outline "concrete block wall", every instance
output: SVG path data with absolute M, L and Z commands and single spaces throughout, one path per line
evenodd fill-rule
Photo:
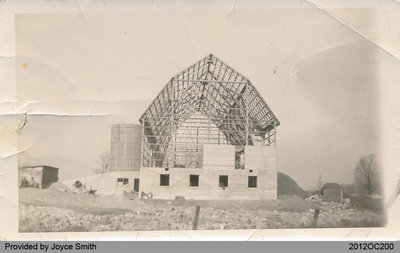
M 206 169 L 225 168 L 230 168 L 234 167 L 235 159 L 235 146 L 229 145 L 222 145 L 204 144 L 203 147 L 203 158 L 202 167 Z
M 222 145 L 218 147 L 207 147 L 209 155 L 205 152 L 203 168 L 194 169 L 182 168 L 161 168 L 145 167 L 141 168 L 141 172 L 140 191 L 148 192 L 152 192 L 154 198 L 163 199 L 173 199 L 177 196 L 183 196 L 187 199 L 277 199 L 277 193 L 276 147 L 251 147 L 250 150 L 245 150 L 246 158 L 246 169 L 235 169 L 234 165 L 234 146 L 227 147 Z M 169 186 L 160 186 L 160 174 L 166 174 L 170 175 L 170 179 Z M 219 175 L 224 175 L 228 176 L 228 186 L 224 189 L 219 186 Z M 199 187 L 190 187 L 190 175 L 199 175 Z M 248 188 L 248 176 L 257 176 L 257 188 Z M 218 155 L 223 158 L 219 167 L 217 162 Z M 233 160 L 227 159 L 228 153 L 232 156 Z M 207 157 L 214 159 L 209 162 L 206 161 Z M 228 167 L 228 160 L 230 165 Z
M 275 169 L 276 171 L 276 147 L 274 146 L 246 146 L 245 149 L 245 168 L 248 169 Z
M 263 172 L 257 173 L 251 173 L 247 170 L 217 169 L 211 169 L 207 170 L 199 169 L 171 168 L 167 171 L 163 168 L 144 167 L 141 172 L 141 186 L 140 190 L 147 193 L 152 192 L 154 198 L 161 199 L 173 199 L 177 196 L 183 196 L 187 199 L 276 199 L 276 187 L 276 183 L 268 182 L 277 177 L 272 174 Z M 169 186 L 160 186 L 160 174 L 170 174 L 170 179 Z M 228 186 L 224 189 L 219 186 L 219 175 L 228 175 Z M 248 188 L 248 176 L 257 175 L 257 188 Z M 190 175 L 199 175 L 199 187 L 192 187 L 189 185 L 190 179 Z
M 276 146 L 245 146 L 245 170 L 252 170 L 255 175 L 257 175 L 257 179 L 260 183 L 257 182 L 259 187 L 261 191 L 268 192 L 274 192 L 274 199 L 278 198 L 277 197 L 277 153 Z
M 115 182 L 116 186 L 115 189 L 116 195 L 123 195 L 124 191 L 129 192 L 133 191 L 134 189 L 134 179 L 136 178 L 140 179 L 140 173 L 139 171 L 127 172 L 122 171 L 120 172 L 112 172 L 107 174 L 111 175 L 115 178 Z M 128 185 L 118 185 L 117 183 L 117 179 L 119 178 L 128 178 Z
M 96 175 L 86 179 L 84 178 L 80 179 L 81 183 L 86 184 L 86 190 L 92 189 L 93 190 L 97 190 L 95 194 L 104 195 L 123 195 L 124 191 L 128 192 L 133 191 L 134 187 L 134 178 L 140 178 L 140 172 L 138 171 L 126 172 L 122 171 L 120 172 L 113 172 L 102 174 Z M 118 178 L 128 178 L 128 185 L 118 185 L 117 181 Z M 73 182 L 69 182 L 68 184 L 73 184 Z

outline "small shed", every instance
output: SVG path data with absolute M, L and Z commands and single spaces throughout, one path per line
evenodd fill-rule
M 322 200 L 325 202 L 337 202 L 342 203 L 343 201 L 343 190 L 341 189 L 323 189 L 322 194 Z
M 53 183 L 58 181 L 58 170 L 60 169 L 51 166 L 42 165 L 38 166 L 28 166 L 19 168 L 18 179 L 19 187 L 22 188 L 28 187 L 43 188 L 47 188 Z
M 345 192 L 343 188 L 340 184 L 331 182 L 332 183 L 325 183 L 322 188 L 322 201 L 329 202 L 337 202 L 341 203 L 343 202 L 343 198 L 348 198 L 348 194 Z

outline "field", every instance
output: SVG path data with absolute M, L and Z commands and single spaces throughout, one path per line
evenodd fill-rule
M 313 219 L 315 208 L 319 208 L 320 212 L 316 227 L 367 227 L 384 225 L 385 217 L 380 210 L 357 209 L 357 207 L 347 207 L 343 204 L 322 202 L 318 203 L 304 200 L 297 196 L 282 196 L 276 200 L 233 200 L 211 201 L 177 200 L 137 199 L 132 200 L 124 196 L 99 196 L 87 194 L 58 191 L 54 189 L 43 189 L 27 188 L 20 189 L 19 196 L 20 200 L 19 211 L 19 232 L 56 232 L 107 231 L 141 231 L 164 230 L 192 230 L 196 206 L 200 206 L 200 212 L 197 229 L 201 230 L 228 229 L 258 229 L 281 228 L 306 228 L 313 227 Z

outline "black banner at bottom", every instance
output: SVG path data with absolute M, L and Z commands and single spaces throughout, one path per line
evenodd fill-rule
M 144 253 L 155 252 L 159 253 L 172 252 L 204 253 L 213 252 L 227 252 L 231 253 L 236 252 L 245 253 L 268 252 L 322 252 L 326 253 L 335 252 L 400 252 L 400 242 L 380 241 L 367 242 L 363 241 L 356 242 L 344 241 L 337 242 L 331 241 L 299 242 L 301 241 L 289 242 L 282 241 L 276 242 L 269 241 L 245 242 L 149 242 L 127 241 L 30 241 L 28 242 L 18 241 L 8 242 L 0 242 L 0 252 L 14 253 L 19 252 L 46 252 L 57 253 L 80 252 L 84 253 L 89 252 L 97 253 L 120 252 L 137 252 Z

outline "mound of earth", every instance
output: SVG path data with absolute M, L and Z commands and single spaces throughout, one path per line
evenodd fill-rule
M 278 197 L 286 195 L 296 195 L 303 199 L 307 196 L 307 193 L 296 183 L 297 182 L 287 175 L 281 172 L 278 172 L 277 179 L 277 193 Z
M 311 207 L 313 210 L 314 206 L 311 203 L 304 200 L 304 199 L 297 195 L 283 195 L 279 196 L 279 200 L 280 200 L 278 205 L 279 207 L 278 209 L 287 211 L 292 212 L 303 212 L 309 210 Z
M 59 182 L 55 182 L 51 184 L 49 188 L 52 189 L 62 192 L 71 192 L 73 191 L 64 184 L 65 183 Z

